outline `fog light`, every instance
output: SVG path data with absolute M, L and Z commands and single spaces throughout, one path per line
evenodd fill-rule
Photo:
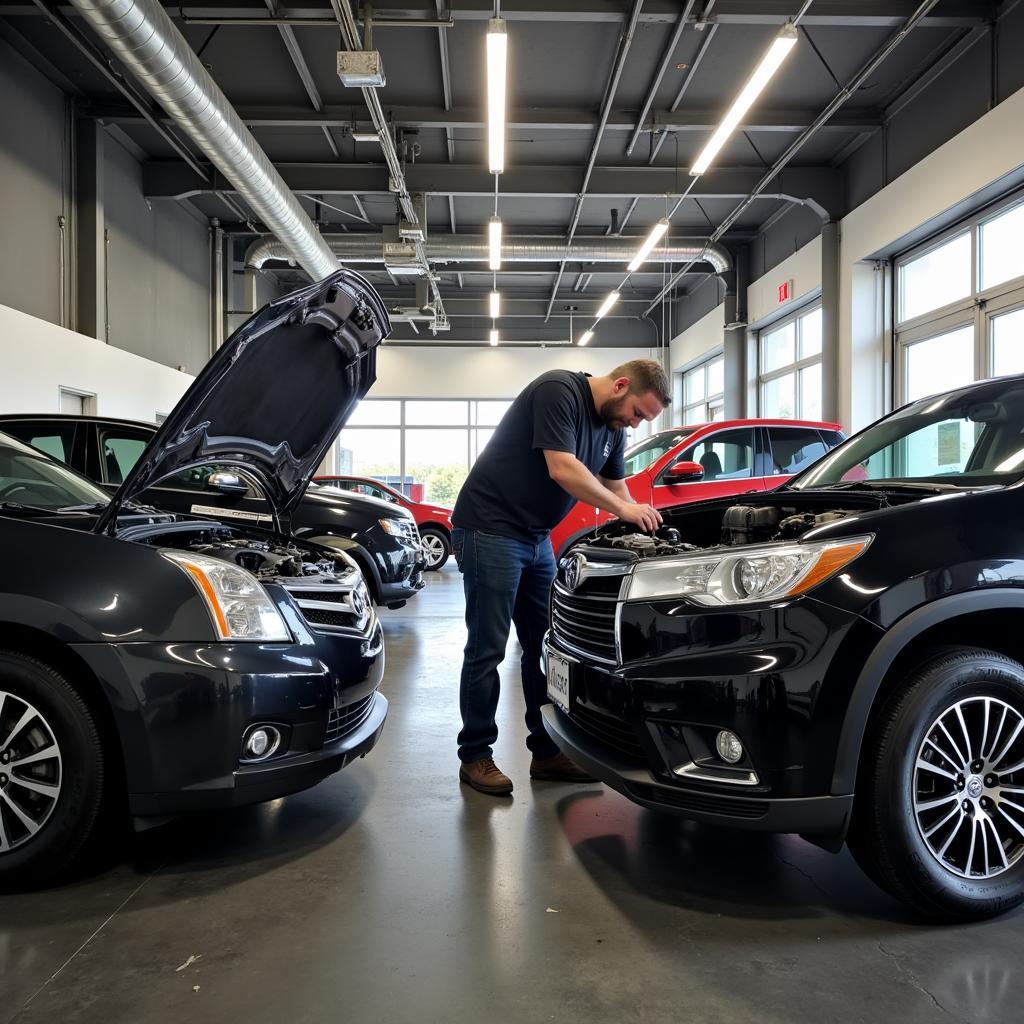
M 250 760 L 261 760 L 273 755 L 281 744 L 281 735 L 278 729 L 270 725 L 260 725 L 249 728 L 243 740 L 243 757 Z
M 728 730 L 720 730 L 716 738 L 716 749 L 721 759 L 730 764 L 735 764 L 741 761 L 744 755 L 742 743 L 734 733 Z

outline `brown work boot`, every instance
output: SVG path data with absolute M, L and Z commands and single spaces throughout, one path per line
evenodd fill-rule
M 559 753 L 552 757 L 543 759 L 533 758 L 530 769 L 530 777 L 535 780 L 556 781 L 579 783 L 589 783 L 599 781 L 570 760 L 566 755 Z
M 492 758 L 488 757 L 477 761 L 462 764 L 459 773 L 460 781 L 466 783 L 481 793 L 498 796 L 511 795 L 513 788 L 513 782 L 497 768 Z

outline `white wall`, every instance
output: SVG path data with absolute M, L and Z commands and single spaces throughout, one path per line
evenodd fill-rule
M 553 347 L 548 349 L 506 347 L 487 348 L 450 346 L 427 347 L 384 345 L 378 353 L 377 380 L 369 393 L 369 398 L 406 397 L 447 398 L 513 398 L 534 378 L 547 371 L 555 369 L 581 370 L 599 376 L 631 358 L 660 358 L 657 350 L 630 348 L 580 348 L 576 346 Z
M 760 326 L 763 321 L 782 315 L 800 305 L 821 288 L 822 280 L 822 251 L 821 238 L 817 237 L 802 247 L 764 276 L 750 285 L 747 291 L 747 319 L 750 324 Z M 793 280 L 792 296 L 789 301 L 782 303 L 778 302 L 778 286 L 788 280 Z
M 715 349 L 722 347 L 724 336 L 724 304 L 720 304 L 688 328 L 672 339 L 670 346 L 670 365 L 674 372 L 700 360 Z
M 97 414 L 152 421 L 157 413 L 168 413 L 192 381 L 191 376 L 5 306 L 0 306 L 0 409 L 6 412 L 59 412 L 59 390 L 61 386 L 96 395 Z
M 1024 89 L 1019 90 L 845 217 L 841 223 L 839 355 L 839 419 L 856 430 L 864 426 L 886 411 L 885 338 L 884 318 L 880 316 L 883 278 L 866 259 L 881 252 L 892 252 L 902 238 L 1024 165 Z

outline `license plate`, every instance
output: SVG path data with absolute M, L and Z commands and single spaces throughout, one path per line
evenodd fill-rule
M 570 703 L 570 672 L 569 663 L 563 658 L 549 649 L 546 656 L 547 668 L 547 694 L 553 702 L 565 712 L 569 713 Z

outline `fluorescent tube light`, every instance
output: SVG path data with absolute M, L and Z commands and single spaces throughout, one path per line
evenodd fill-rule
M 599 320 L 606 315 L 620 298 L 620 293 L 617 291 L 612 291 L 603 301 L 596 314 L 596 319 Z
M 499 342 L 499 333 L 497 329 L 491 329 L 489 333 L 489 337 L 490 345 L 494 347 L 498 346 Z
M 489 158 L 489 169 L 491 173 L 500 173 L 504 170 L 505 148 L 507 50 L 507 36 L 505 22 L 500 18 L 489 19 L 486 41 L 487 73 L 488 148 Z
M 631 274 L 639 269 L 659 241 L 669 229 L 669 223 L 667 219 L 663 219 L 655 224 L 651 229 L 634 258 L 628 265 L 628 270 Z
M 352 139 L 356 142 L 379 142 L 380 138 L 378 132 L 374 131 L 352 131 L 351 134 Z
M 581 336 L 578 341 L 578 345 L 583 346 L 589 343 L 593 336 L 593 330 L 586 330 Z
M 502 229 L 502 221 L 497 217 L 491 217 L 488 227 L 489 251 L 489 263 L 490 269 L 495 271 L 500 269 L 501 263 Z
M 689 171 L 691 176 L 697 176 L 704 173 L 760 94 L 765 88 L 798 40 L 797 30 L 790 24 L 786 24 L 773 40 L 767 52 L 759 63 L 708 142 Z
M 500 314 L 500 294 L 497 290 L 490 292 L 489 301 L 490 316 L 493 320 L 499 318 Z

